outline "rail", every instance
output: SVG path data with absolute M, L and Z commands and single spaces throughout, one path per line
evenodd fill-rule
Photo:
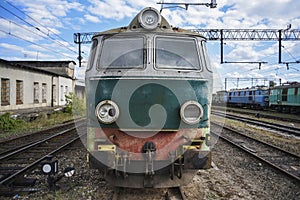
M 258 159 L 272 167 L 280 171 L 290 177 L 300 182 L 300 156 L 284 150 L 275 146 L 259 140 L 245 135 L 235 130 L 225 126 L 221 126 L 217 124 L 213 124 L 211 133 L 226 141 L 231 144 L 240 149 L 246 152 L 252 156 Z M 215 133 L 220 131 L 220 129 L 216 131 L 216 128 L 223 128 L 222 134 Z

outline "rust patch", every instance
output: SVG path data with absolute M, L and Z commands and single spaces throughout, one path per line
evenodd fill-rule
M 161 131 L 156 133 L 148 131 L 149 132 L 143 132 L 139 131 L 133 132 L 124 132 L 116 129 L 102 128 L 96 128 L 95 133 L 95 140 L 100 139 L 105 139 L 111 143 L 117 145 L 119 149 L 125 151 L 130 152 L 131 159 L 137 160 L 144 159 L 142 155 L 142 149 L 143 145 L 147 142 L 153 142 L 156 147 L 156 155 L 155 160 L 169 160 L 169 152 L 177 150 L 182 144 L 188 145 L 192 139 L 196 139 L 202 137 L 202 129 L 184 129 L 177 131 Z

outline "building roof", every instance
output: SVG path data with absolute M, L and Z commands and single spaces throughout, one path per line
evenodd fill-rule
M 44 69 L 43 69 L 36 67 L 26 64 L 28 65 L 21 63 L 24 61 L 8 61 L 0 58 L 0 63 L 4 63 L 6 65 L 12 66 L 19 69 L 29 70 L 37 72 L 54 76 L 61 76 L 67 78 L 73 78 L 69 76 L 64 74 L 56 73 L 55 72 Z M 72 62 L 76 63 L 73 61 L 62 61 L 62 63 L 68 63 Z M 34 62 L 38 62 L 36 61 L 31 61 Z M 54 62 L 56 62 L 55 60 Z M 59 62 L 58 60 L 57 62 Z
M 61 61 L 38 61 L 26 60 L 22 60 L 20 61 L 8 61 L 11 63 L 15 63 L 19 64 L 28 65 L 34 67 L 69 67 L 69 63 L 73 63 L 75 66 L 76 64 L 75 62 L 71 60 Z

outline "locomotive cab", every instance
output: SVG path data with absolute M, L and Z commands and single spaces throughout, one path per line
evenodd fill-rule
M 196 170 L 210 168 L 211 164 L 210 141 L 210 117 L 212 85 L 212 72 L 205 45 L 205 38 L 199 34 L 170 26 L 166 19 L 154 8 L 145 8 L 136 16 L 128 26 L 101 32 L 94 36 L 86 73 L 87 119 L 87 137 L 88 161 L 91 167 L 105 170 L 106 178 L 112 185 L 122 187 L 172 187 L 187 184 L 195 174 Z

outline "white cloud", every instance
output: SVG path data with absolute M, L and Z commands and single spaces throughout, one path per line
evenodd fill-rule
M 88 8 L 89 12 L 102 18 L 118 20 L 124 19 L 126 17 L 132 17 L 135 12 L 136 14 L 136 9 L 126 3 L 126 1 L 116 0 L 106 0 L 102 1 L 98 0 L 89 0 L 90 4 L 91 3 L 89 7 Z
M 24 48 L 19 46 L 6 43 L 0 43 L 0 46 L 6 49 L 12 50 L 15 51 L 23 51 Z
M 89 21 L 95 23 L 99 23 L 100 21 L 100 19 L 98 17 L 87 14 L 85 15 L 84 16 L 87 21 Z

